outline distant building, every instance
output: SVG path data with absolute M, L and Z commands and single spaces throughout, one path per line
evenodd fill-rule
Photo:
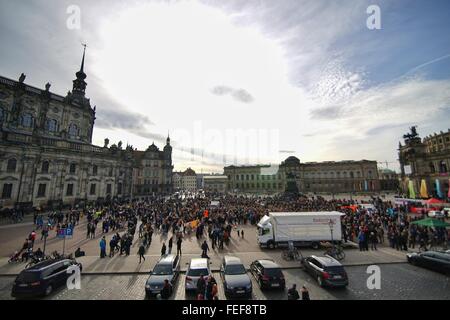
M 174 172 L 172 176 L 173 184 L 175 190 L 178 191 L 196 191 L 197 189 L 197 176 L 194 170 L 190 168 L 189 168 L 182 172 Z
M 205 192 L 214 192 L 224 194 L 227 192 L 228 182 L 228 177 L 225 175 L 204 175 L 203 178 L 204 184 L 204 188 Z
M 379 169 L 378 172 L 380 184 L 380 187 L 381 191 L 387 191 L 398 192 L 400 187 L 400 176 L 394 170 L 386 169 Z
M 273 194 L 288 191 L 296 191 L 304 193 L 334 193 L 349 192 L 353 193 L 376 192 L 380 191 L 380 184 L 378 174 L 377 162 L 366 160 L 357 161 L 319 162 L 301 163 L 298 158 L 291 156 L 281 163 L 279 167 L 266 165 L 246 166 L 230 166 L 224 168 L 224 173 L 228 178 L 228 190 L 236 192 L 263 194 Z
M 445 198 L 448 196 L 449 185 L 450 151 L 450 129 L 446 132 L 435 133 L 426 137 L 422 140 L 419 136 L 415 127 L 412 127 L 410 133 L 404 135 L 404 144 L 399 143 L 399 158 L 401 170 L 401 189 L 405 194 L 409 194 L 410 184 L 414 188 L 414 192 L 419 196 L 422 180 L 426 182 L 427 190 L 430 196 Z

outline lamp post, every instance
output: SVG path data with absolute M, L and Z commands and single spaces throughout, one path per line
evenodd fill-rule
M 331 236 L 331 241 L 333 248 L 334 246 L 333 231 L 334 225 L 333 221 L 331 218 L 329 221 L 329 225 Z

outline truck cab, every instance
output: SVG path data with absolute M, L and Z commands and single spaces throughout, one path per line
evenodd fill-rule
M 272 248 L 275 246 L 273 227 L 270 221 L 270 217 L 268 216 L 264 216 L 257 225 L 257 241 L 260 246 L 266 246 Z

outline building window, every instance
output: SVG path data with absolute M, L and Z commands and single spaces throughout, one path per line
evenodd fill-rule
M 350 178 L 352 178 L 353 180 L 354 176 L 354 174 L 351 170 L 350 174 Z
M 70 163 L 69 173 L 71 174 L 75 174 L 76 172 L 76 164 L 72 163 L 71 165 Z
M 7 163 L 7 172 L 15 172 L 16 170 L 17 164 L 17 160 L 13 158 L 14 159 L 9 159 Z
M 46 131 L 51 132 L 56 132 L 57 130 L 57 121 L 54 119 L 47 119 L 46 124 Z
M 446 173 L 447 171 L 447 166 L 444 160 L 440 162 L 440 173 Z
M 430 171 L 431 173 L 435 173 L 436 169 L 435 171 L 435 167 L 433 163 L 431 162 L 430 161 L 429 168 L 430 166 Z
M 90 195 L 95 195 L 96 193 L 96 184 L 91 184 L 90 189 Z
M 113 169 L 111 166 L 109 169 L 109 175 L 110 177 L 113 176 Z
M 20 122 L 21 126 L 25 127 L 26 128 L 31 128 L 33 125 L 33 118 L 31 114 L 29 113 L 24 113 L 20 118 Z
M 5 113 L 4 110 L 1 106 L 0 108 L 0 123 L 3 122 L 5 115 L 4 117 Z
M 76 138 L 78 135 L 78 128 L 76 124 L 72 123 L 72 125 L 71 123 L 68 129 L 68 133 L 70 138 Z
M 66 196 L 73 196 L 73 192 L 74 186 L 73 184 L 68 184 L 67 187 L 66 192 Z
M 12 190 L 13 184 L 9 183 L 5 183 L 3 186 L 2 195 L 2 199 L 10 199 L 12 195 Z
M 49 171 L 49 163 L 48 161 L 44 161 L 42 164 L 41 169 L 41 173 L 48 173 Z
M 45 197 L 46 193 L 46 184 L 39 184 L 38 189 L 37 197 Z
M 106 193 L 109 194 L 113 193 L 112 192 L 112 185 L 111 184 L 107 184 L 107 189 Z
M 99 166 L 95 165 L 94 164 L 93 169 L 92 171 L 94 176 L 96 176 L 98 173 L 98 167 Z

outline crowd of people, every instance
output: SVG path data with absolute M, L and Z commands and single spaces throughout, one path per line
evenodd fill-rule
M 421 249 L 426 250 L 430 243 L 440 243 L 444 245 L 450 244 L 450 232 L 444 228 L 432 228 L 419 226 L 410 222 L 423 217 L 414 217 L 407 213 L 409 208 L 373 197 L 368 207 L 351 200 L 339 199 L 326 200 L 320 196 L 310 197 L 298 196 L 248 197 L 227 195 L 219 198 L 215 197 L 201 196 L 186 198 L 175 197 L 169 198 L 149 198 L 143 201 L 111 204 L 107 206 L 95 206 L 82 209 L 77 208 L 66 212 L 51 212 L 46 216 L 40 212 L 33 214 L 35 229 L 28 236 L 20 251 L 21 259 L 26 261 L 33 250 L 38 231 L 41 231 L 41 240 L 48 238 L 53 231 L 56 237 L 61 228 L 75 228 L 82 223 L 86 225 L 86 237 L 88 241 L 100 237 L 99 244 L 100 258 L 113 257 L 117 254 L 121 256 L 129 256 L 135 243 L 140 264 L 145 260 L 146 252 L 151 245 L 154 234 L 159 234 L 162 240 L 161 255 L 170 254 L 176 244 L 176 254 L 181 256 L 183 239 L 195 235 L 202 253 L 202 257 L 209 258 L 208 253 L 212 250 L 224 250 L 234 236 L 244 238 L 244 225 L 256 225 L 261 218 L 270 212 L 331 211 L 339 211 L 343 213 L 342 221 L 342 234 L 344 242 L 352 241 L 358 243 L 360 251 L 377 250 L 380 244 L 387 245 L 396 250 Z M 197 293 L 199 299 L 217 299 L 217 284 L 212 277 L 200 281 Z M 292 296 L 297 296 L 295 287 Z M 216 200 L 213 206 L 211 200 Z

